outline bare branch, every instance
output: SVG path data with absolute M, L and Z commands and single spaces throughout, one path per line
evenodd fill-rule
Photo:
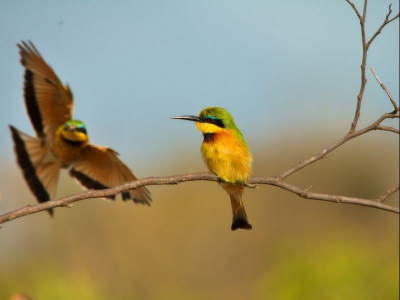
M 374 70 L 372 66 L 370 68 L 374 76 L 379 83 L 383 90 L 385 91 L 389 98 L 392 104 L 393 105 L 396 112 L 399 111 L 399 108 L 393 98 L 391 94 L 386 87 L 383 82 L 379 79 Z
M 380 123 L 384 120 L 388 118 L 399 118 L 399 113 L 394 114 L 384 114 L 375 122 L 373 124 L 353 133 L 349 133 L 342 138 L 335 142 L 335 143 L 319 152 L 318 154 L 297 164 L 296 165 L 277 176 L 277 180 L 282 180 L 297 171 L 323 158 L 328 154 L 349 140 L 359 136 L 373 130 L 388 130 L 389 127 L 380 126 Z M 390 130 L 389 131 L 397 132 L 396 129 L 392 128 L 396 131 Z
M 362 47 L 363 51 L 361 69 L 361 84 L 359 93 L 357 96 L 357 102 L 356 109 L 354 117 L 349 133 L 355 132 L 360 115 L 361 108 L 365 87 L 367 82 L 366 75 L 366 66 L 368 50 L 371 44 L 375 40 L 376 36 L 380 34 L 382 29 L 388 24 L 394 20 L 399 17 L 399 14 L 390 20 L 389 17 L 392 11 L 391 8 L 392 3 L 389 6 L 389 11 L 383 23 L 376 32 L 371 38 L 368 42 L 366 41 L 365 26 L 367 7 L 368 1 L 366 0 L 364 2 L 363 14 L 362 17 L 354 4 L 348 0 L 345 1 L 350 4 L 355 12 L 360 21 L 361 32 L 362 38 Z
M 387 192 L 378 198 L 374 200 L 376 201 L 381 202 L 383 202 L 384 201 L 393 194 L 397 191 L 399 190 L 399 183 L 398 185 L 391 189 L 386 191 Z
M 362 17 L 356 7 L 354 3 L 353 3 L 348 0 L 345 1 L 350 4 L 354 10 L 360 21 L 361 23 Z
M 303 198 L 316 200 L 320 200 L 333 202 L 354 204 L 367 206 L 377 208 L 388 211 L 400 214 L 399 208 L 387 205 L 381 206 L 376 203 L 383 204 L 375 200 L 350 197 L 345 196 L 333 195 L 309 192 L 310 187 L 304 190 L 284 182 L 280 181 L 275 178 L 265 177 L 252 177 L 250 182 L 254 183 L 263 184 L 267 184 L 276 186 L 294 193 Z
M 198 173 L 194 174 L 187 174 L 168 177 L 151 177 L 126 183 L 112 188 L 100 190 L 90 190 L 66 196 L 58 199 L 45 202 L 34 205 L 28 205 L 20 209 L 1 215 L 0 216 L 0 224 L 10 220 L 52 208 L 59 207 L 72 207 L 72 203 L 81 200 L 93 198 L 104 198 L 108 196 L 113 196 L 125 191 L 148 185 L 173 185 L 182 182 L 198 180 L 218 181 L 218 178 L 214 175 L 210 173 Z
M 361 106 L 366 84 L 367 82 L 365 70 L 366 66 L 368 49 L 366 41 L 365 28 L 366 11 L 367 5 L 367 0 L 364 1 L 364 5 L 363 16 L 361 16 L 354 4 L 348 0 L 346 0 L 352 7 L 356 13 L 360 21 L 361 32 L 362 38 L 362 47 L 363 51 L 361 69 L 361 84 L 359 93 L 357 96 L 357 102 L 356 109 L 354 117 L 349 133 L 355 132 L 356 128 L 360 115 Z
M 384 27 L 391 22 L 397 18 L 399 18 L 399 16 L 400 14 L 398 14 L 394 17 L 391 19 L 389 19 L 390 14 L 392 13 L 392 8 L 391 10 L 392 4 L 390 4 L 389 7 L 389 11 L 383 23 L 378 29 L 376 32 L 367 43 L 367 47 L 369 47 L 373 41 L 381 32 Z
M 365 22 L 367 9 L 368 0 L 364 0 L 363 16 L 363 20 L 365 24 Z
M 376 130 L 379 130 L 393 132 L 399 134 L 400 134 L 400 130 L 392 127 L 379 125 L 379 126 L 376 127 Z
M 116 187 L 102 190 L 91 190 L 78 193 L 50 201 L 33 205 L 28 205 L 24 207 L 2 215 L 0 215 L 0 224 L 24 216 L 46 210 L 50 208 L 61 207 L 72 207 L 72 203 L 85 199 L 98 198 L 102 198 L 108 196 L 116 195 L 122 192 L 144 186 L 155 185 L 166 185 L 177 184 L 182 182 L 203 180 L 208 181 L 214 181 L 218 182 L 219 180 L 216 176 L 210 173 L 193 173 L 166 177 L 151 177 L 130 182 L 125 183 Z M 271 177 L 251 177 L 247 186 L 252 187 L 257 184 L 264 184 L 276 186 L 296 194 L 303 198 L 335 202 L 355 204 L 372 207 L 396 213 L 399 213 L 399 208 L 383 204 L 381 202 L 371 199 L 366 199 L 316 193 L 308 192 L 311 187 L 304 189 L 294 186 Z

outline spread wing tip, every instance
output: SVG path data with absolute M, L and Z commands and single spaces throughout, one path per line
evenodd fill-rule
M 40 53 L 39 52 L 32 42 L 29 39 L 27 42 L 22 40 L 20 43 L 17 43 L 17 47 L 19 48 L 21 56 L 22 56 L 23 53 L 28 52 L 34 53 L 39 56 L 41 57 Z

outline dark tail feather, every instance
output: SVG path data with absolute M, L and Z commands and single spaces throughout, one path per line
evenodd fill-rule
M 233 217 L 231 229 L 233 231 L 237 229 L 244 229 L 248 230 L 252 229 L 252 225 L 250 224 L 249 223 L 247 217 L 241 197 L 240 195 L 235 196 L 231 195 L 230 197 L 231 199 L 231 203 L 232 207 Z

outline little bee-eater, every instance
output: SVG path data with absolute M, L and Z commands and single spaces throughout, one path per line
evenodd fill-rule
M 219 107 L 207 107 L 200 112 L 199 116 L 193 116 L 189 115 L 173 117 L 173 119 L 179 119 L 192 121 L 196 122 L 197 128 L 202 132 L 204 139 L 201 148 L 203 159 L 209 170 L 219 178 L 221 187 L 230 195 L 233 217 L 231 229 L 235 230 L 239 228 L 248 230 L 252 228 L 248 221 L 242 200 L 242 195 L 244 191 L 244 185 L 250 177 L 252 161 L 252 156 L 245 140 L 242 134 L 236 125 L 232 116 L 226 109 Z
M 104 189 L 137 179 L 131 171 L 117 156 L 117 152 L 109 148 L 90 144 L 84 122 L 72 120 L 73 100 L 71 89 L 62 83 L 53 70 L 44 60 L 31 42 L 27 43 L 23 42 L 18 47 L 20 51 L 21 63 L 25 68 L 24 95 L 26 109 L 37 136 L 32 137 L 10 126 L 18 163 L 23 173 L 25 179 L 31 191 L 39 202 L 44 202 L 54 199 L 60 168 L 69 168 L 69 174 L 77 180 L 86 189 Z M 133 199 L 134 202 L 149 205 L 151 200 L 149 191 L 142 187 L 137 189 L 122 193 L 123 200 Z M 111 195 L 109 199 L 115 199 Z M 53 213 L 50 208 L 49 213 Z

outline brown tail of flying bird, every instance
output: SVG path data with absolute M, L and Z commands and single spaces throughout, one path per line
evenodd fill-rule
M 55 197 L 56 188 L 58 180 L 59 172 L 61 165 L 56 161 L 51 159 L 51 157 L 46 157 L 47 150 L 43 145 L 43 141 L 38 138 L 32 137 L 18 130 L 14 127 L 10 125 L 14 146 L 15 152 L 17 156 L 17 161 L 23 173 L 25 179 L 30 189 L 40 203 L 48 201 Z M 53 215 L 53 210 L 49 208 L 49 213 Z

